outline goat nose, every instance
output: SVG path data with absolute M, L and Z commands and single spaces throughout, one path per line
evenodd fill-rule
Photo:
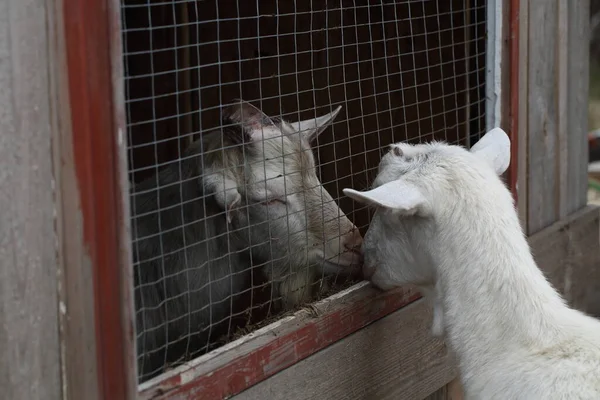
M 347 238 L 344 244 L 344 248 L 349 251 L 351 251 L 360 254 L 361 252 L 361 248 L 363 241 L 363 239 L 358 229 L 355 228 Z

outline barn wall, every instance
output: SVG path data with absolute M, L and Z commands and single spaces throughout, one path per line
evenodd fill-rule
M 120 0 L 62 0 L 56 3 L 56 68 L 54 75 L 57 99 L 53 99 L 53 104 L 67 104 L 69 108 L 57 106 L 57 174 L 60 179 L 59 241 L 62 271 L 65 307 L 60 309 L 64 318 L 64 368 L 69 398 L 132 398 L 136 391 L 134 341 L 131 261 L 126 177 L 126 160 L 120 24 Z
M 456 373 L 448 350 L 442 341 L 431 338 L 430 331 L 432 316 L 431 308 L 425 300 L 421 299 L 403 308 L 296 364 L 234 397 L 235 400 L 258 400 L 270 398 L 295 400 L 324 399 L 422 399 L 431 394 L 438 388 L 452 380 Z
M 521 0 L 519 12 L 519 119 L 519 211 L 527 234 L 532 235 L 555 226 L 568 224 L 575 218 L 588 218 L 592 224 L 598 217 L 598 208 L 587 208 L 588 153 L 587 128 L 589 72 L 590 0 L 559 1 Z M 552 254 L 569 251 L 569 256 L 546 258 L 540 265 L 556 287 L 565 293 L 567 300 L 577 308 L 600 316 L 600 271 L 595 261 L 599 250 L 598 234 L 593 227 L 585 234 L 570 237 L 568 246 L 556 248 L 549 244 L 545 253 Z M 587 242 L 588 246 L 580 247 L 578 242 Z M 554 239 L 548 237 L 548 242 L 552 243 Z
M 589 71 L 589 0 L 560 1 L 530 0 L 521 0 L 520 4 L 519 117 L 520 174 L 519 183 L 519 205 L 527 233 L 535 233 L 585 206 L 587 202 L 587 111 Z
M 53 176 L 51 144 L 52 110 L 50 100 L 48 51 L 51 40 L 47 34 L 47 18 L 49 2 L 41 0 L 0 0 L 0 128 L 0 258 L 0 304 L 0 386 L 3 399 L 61 399 L 61 393 L 57 282 L 57 263 L 55 246 Z

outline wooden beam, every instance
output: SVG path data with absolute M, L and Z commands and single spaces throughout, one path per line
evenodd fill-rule
M 91 400 L 99 399 L 98 384 L 93 277 L 92 264 L 83 239 L 83 220 L 76 176 L 75 159 L 72 141 L 72 131 L 66 53 L 65 30 L 63 15 L 63 0 L 56 0 L 49 14 L 50 20 L 48 26 L 51 43 L 49 47 L 50 74 L 49 85 L 51 92 L 50 99 L 53 104 L 65 106 L 55 108 L 52 121 L 56 210 L 56 229 L 59 285 L 61 354 L 64 396 L 69 399 L 85 398 Z
M 528 139 L 528 157 L 529 165 L 527 178 L 528 194 L 528 233 L 534 233 L 550 225 L 558 219 L 558 209 L 559 205 L 558 192 L 559 185 L 557 171 L 558 127 L 557 74 L 558 68 L 557 63 L 558 1 L 529 0 L 528 69 L 528 91 L 527 95 L 528 111 L 527 121 Z
M 567 94 L 569 90 L 568 73 L 568 68 L 569 60 L 572 49 L 567 47 L 570 28 L 568 12 L 568 2 L 562 1 L 558 1 L 557 15 L 556 64 L 557 72 L 556 85 L 557 115 L 556 113 L 557 127 L 557 137 L 555 155 L 555 161 L 556 168 L 553 172 L 556 174 L 557 196 L 557 210 L 558 216 L 554 219 L 561 219 L 567 216 L 568 212 L 567 208 L 569 195 L 568 190 L 567 177 L 568 167 L 568 114 L 567 110 L 568 104 L 568 98 Z
M 71 131 L 63 135 L 65 154 L 72 155 L 72 162 L 65 173 L 70 192 L 65 193 L 78 199 L 65 199 L 76 207 L 64 211 L 72 214 L 69 224 L 64 229 L 74 235 L 64 239 L 73 246 L 65 256 L 82 259 L 82 272 L 71 271 L 78 282 L 91 277 L 92 287 L 87 281 L 69 301 L 76 302 L 80 297 L 87 303 L 93 295 L 93 325 L 86 321 L 74 322 L 85 324 L 85 332 L 70 331 L 69 340 L 80 340 L 88 346 L 92 340 L 88 336 L 92 326 L 95 338 L 95 355 L 86 347 L 86 359 L 95 358 L 98 397 L 102 399 L 125 399 L 134 397 L 137 389 L 135 372 L 134 351 L 132 256 L 130 251 L 128 186 L 127 179 L 123 81 L 119 0 L 63 0 L 62 12 L 65 46 Z M 72 291 L 71 282 L 66 283 Z
M 5 399 L 62 399 L 58 316 L 56 243 L 54 229 L 54 197 L 51 144 L 52 140 L 51 117 L 54 105 L 49 102 L 49 72 L 47 22 L 50 2 L 42 0 L 0 0 L 0 137 L 0 281 L 3 285 L 0 289 L 0 377 L 1 397 Z
M 569 214 L 574 212 L 587 204 L 587 189 L 588 145 L 587 137 L 588 129 L 588 101 L 589 79 L 589 48 L 588 44 L 590 40 L 590 0 L 568 0 L 568 38 L 567 42 L 568 54 L 567 76 L 568 86 L 565 96 L 567 100 L 567 113 L 568 117 L 567 130 L 568 153 L 567 158 L 568 163 L 567 170 L 567 191 L 569 195 L 566 208 Z
M 518 116 L 519 104 L 518 100 L 519 88 L 519 44 L 518 40 L 519 24 L 519 13 L 518 0 L 511 0 L 504 3 L 502 29 L 503 40 L 501 42 L 502 47 L 501 60 L 501 94 L 502 108 L 501 128 L 505 130 L 509 135 L 511 142 L 511 154 L 510 165 L 506 175 L 507 184 L 518 207 L 518 191 L 519 157 Z
M 529 23 L 529 0 L 516 0 L 511 3 L 511 7 L 518 3 L 518 15 L 514 15 L 513 28 L 515 28 L 514 34 L 518 35 L 517 41 L 518 45 L 518 55 L 517 59 L 518 65 L 518 76 L 517 80 L 518 88 L 517 131 L 518 145 L 517 180 L 518 208 L 520 220 L 526 234 L 530 232 L 528 223 L 529 209 L 529 192 L 528 188 L 529 166 L 529 159 L 528 154 L 529 150 L 528 123 L 529 118 L 528 113 L 529 108 L 528 95 L 529 80 L 528 65 Z

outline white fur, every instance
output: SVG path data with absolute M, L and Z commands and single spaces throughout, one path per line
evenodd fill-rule
M 547 281 L 533 259 L 515 211 L 512 196 L 498 176 L 507 169 L 510 159 L 510 142 L 506 134 L 498 128 L 485 135 L 471 150 L 442 143 L 412 145 L 400 143 L 392 146 L 402 151 L 391 151 L 382 158 L 373 190 L 361 193 L 347 188 L 344 193 L 356 200 L 376 207 L 376 212 L 363 243 L 365 274 L 371 274 L 371 282 L 383 290 L 406 284 L 418 285 L 434 305 L 433 333 L 444 336 L 457 357 L 466 399 L 600 399 L 600 322 L 568 307 Z

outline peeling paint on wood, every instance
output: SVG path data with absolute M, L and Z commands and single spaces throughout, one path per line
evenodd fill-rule
M 108 399 L 125 399 L 133 397 L 135 390 L 132 338 L 133 332 L 126 307 L 131 304 L 130 291 L 132 287 L 127 279 L 130 262 L 127 252 L 125 233 L 127 224 L 123 182 L 123 165 L 124 143 L 119 144 L 118 131 L 124 126 L 122 89 L 119 4 L 119 0 L 63 0 L 63 17 L 65 32 L 69 95 L 71 108 L 72 139 L 75 173 L 80 201 L 83 243 L 92 266 L 98 377 L 100 397 Z

